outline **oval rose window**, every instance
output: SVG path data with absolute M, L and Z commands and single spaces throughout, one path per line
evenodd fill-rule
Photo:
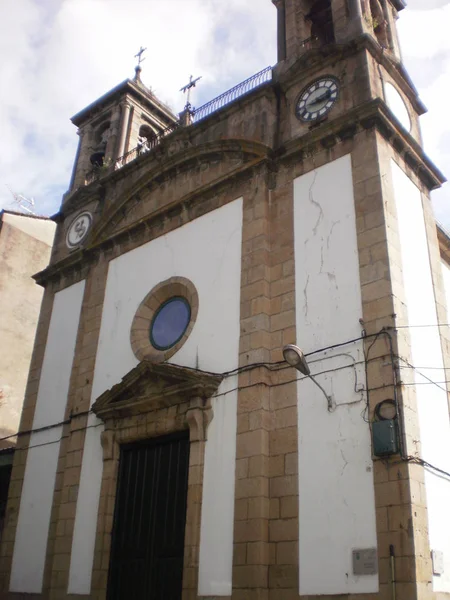
M 186 299 L 182 297 L 173 297 L 164 302 L 157 310 L 150 325 L 150 340 L 153 346 L 158 350 L 168 350 L 178 343 L 185 333 L 189 325 L 191 317 L 191 309 L 190 305 Z

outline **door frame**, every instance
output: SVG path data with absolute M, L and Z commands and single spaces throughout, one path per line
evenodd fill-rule
M 119 469 L 120 447 L 189 430 L 189 461 L 182 594 L 183 600 L 197 598 L 200 539 L 201 509 L 203 489 L 204 458 L 208 427 L 213 417 L 211 398 L 218 388 L 222 380 L 221 376 L 173 366 L 168 364 L 156 365 L 144 361 L 123 378 L 121 383 L 104 393 L 93 405 L 94 412 L 104 421 L 105 427 L 101 437 L 103 453 L 103 469 L 97 526 L 91 589 L 91 597 L 106 599 L 114 516 Z

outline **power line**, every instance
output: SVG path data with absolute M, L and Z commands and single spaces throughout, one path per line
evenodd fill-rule
M 220 374 L 210 372 L 197 368 L 190 370 L 203 374 L 220 375 L 224 378 L 226 378 L 259 368 L 264 368 L 270 371 L 285 370 L 283 369 L 292 368 L 283 361 L 273 362 L 259 362 L 241 366 L 229 371 L 224 372 Z M 44 427 L 20 432 L 1 438 L 0 442 L 20 436 L 29 435 L 57 427 L 69 424 L 75 418 L 88 415 L 94 413 L 91 409 L 83 413 L 71 414 L 67 420 Z M 307 353 L 305 356 L 312 356 L 330 350 L 349 345 L 373 336 L 373 335 L 363 336 L 344 342 L 336 344 Z M 276 387 L 284 384 L 272 384 L 271 387 Z M 334 358 L 331 356 L 321 359 L 324 360 Z M 172 365 L 181 368 L 186 368 L 180 365 Z M 293 379 L 290 383 L 299 379 Z M 224 394 L 231 393 L 226 391 Z M 238 390 L 243 388 L 234 388 Z M 317 375 L 323 374 L 319 372 Z M 214 397 L 219 397 L 219 394 Z M 332 370 L 325 372 L 332 372 Z
M 410 456 L 402 460 L 405 462 L 416 464 L 430 470 L 432 470 L 450 479 L 450 472 L 445 471 L 418 457 L 412 457 Z
M 214 398 L 222 397 L 234 392 L 243 390 L 262 385 L 269 388 L 275 388 L 280 387 L 308 379 L 310 376 L 303 376 L 301 377 L 296 377 L 287 381 L 276 383 L 256 382 L 252 384 L 237 386 L 229 390 L 213 395 Z M 81 413 L 72 414 L 69 419 L 44 427 L 20 432 L 0 439 L 1 441 L 20 436 L 29 435 L 45 431 L 69 424 L 76 418 L 87 416 L 95 412 L 91 409 Z M 356 367 L 365 363 L 367 361 L 356 361 L 351 364 L 321 371 L 313 374 L 315 377 Z M 270 364 L 256 363 L 253 368 L 259 368 L 262 366 L 268 367 Z M 335 356 L 326 357 L 321 360 L 328 360 L 342 355 L 333 355 Z M 354 390 L 358 392 L 367 392 L 366 387 L 359 390 Z M 382 360 L 384 357 L 377 357 L 369 361 Z M 89 428 L 89 426 L 78 428 L 82 430 Z M 242 368 L 246 371 L 250 365 Z M 272 365 L 278 365 L 282 363 L 272 363 Z M 345 405 L 346 404 L 338 404 L 337 407 Z M 58 439 L 54 442 L 48 443 L 57 443 Z M 293 368 L 288 365 L 286 368 Z M 355 385 L 358 383 L 356 379 Z
M 331 350 L 353 344 L 357 342 L 374 338 L 365 355 L 365 360 L 340 367 L 322 371 L 313 375 L 318 376 L 358 366 L 362 364 L 366 364 L 366 382 L 367 380 L 367 365 L 374 360 L 381 360 L 385 357 L 369 358 L 371 350 L 380 336 L 386 335 L 392 343 L 392 340 L 388 330 L 383 329 L 374 334 L 364 335 L 350 340 L 325 347 L 306 353 L 305 357 L 313 356 Z M 253 363 L 219 374 L 226 378 L 260 368 L 264 368 L 274 373 L 291 367 L 283 361 L 272 362 L 265 362 Z M 30 435 L 70 424 L 73 419 L 93 414 L 92 408 L 88 411 L 72 414 L 66 420 L 40 428 L 23 431 L 1 438 L 0 442 L 20 436 Z M 257 385 L 264 385 L 271 388 L 279 387 L 307 379 L 308 376 L 294 378 L 285 382 L 267 384 L 263 381 L 245 386 L 239 386 L 228 391 L 217 394 L 213 397 L 220 397 L 236 391 L 253 387 Z M 397 381 L 392 383 L 378 388 L 371 388 L 367 386 L 359 391 L 367 393 L 367 412 L 369 409 L 369 392 L 393 386 L 396 393 Z M 443 391 L 447 391 L 425 375 L 421 374 L 429 382 L 409 383 L 404 383 L 400 385 L 418 385 L 433 384 Z M 394 367 L 394 359 L 399 359 L 408 364 L 409 368 L 418 369 L 401 357 L 394 355 L 391 348 L 391 363 Z M 331 355 L 313 362 L 319 362 L 332 359 L 342 355 Z M 194 371 L 204 374 L 218 374 L 209 372 L 196 368 Z M 182 368 L 182 365 L 173 365 Z M 413 326 L 401 326 L 404 328 Z M 439 383 L 450 383 L 449 381 Z
M 392 339 L 388 331 L 383 329 L 377 333 L 340 343 L 305 354 L 305 356 L 311 356 L 370 338 L 374 338 L 365 355 L 364 361 L 352 362 L 352 364 L 321 371 L 313 375 L 318 376 L 357 367 L 364 364 L 366 368 L 366 377 L 368 364 L 373 361 L 384 360 L 384 356 L 369 358 L 370 352 L 381 335 L 386 335 L 391 343 L 391 364 L 393 368 L 394 378 L 393 383 L 377 388 L 368 388 L 367 383 L 365 388 L 356 390 L 357 380 L 355 376 L 355 392 L 366 392 L 366 407 L 364 416 L 369 409 L 369 393 L 378 389 L 393 387 L 395 395 L 398 384 L 395 376 L 394 359 L 403 360 L 411 369 L 419 370 L 415 366 L 410 364 L 407 360 L 394 354 L 392 348 Z M 14 434 L 0 439 L 2 441 L 19 436 L 30 435 L 70 424 L 73 419 L 94 414 L 91 408 L 89 411 L 73 414 L 67 419 L 58 423 Z M 222 374 L 225 378 L 259 368 L 265 368 L 274 372 L 290 367 L 282 361 L 271 363 L 253 363 Z M 214 395 L 215 398 L 222 397 L 235 392 L 259 386 L 274 388 L 280 387 L 308 379 L 308 376 L 294 378 L 287 381 L 276 383 L 267 383 L 263 381 L 243 386 L 238 386 L 230 390 Z M 402 462 L 414 463 L 431 470 L 450 479 L 450 473 L 418 457 L 402 456 Z M 53 444 L 60 443 L 64 436 L 60 439 L 24 448 L 18 448 L 15 450 L 27 450 Z M 407 383 L 401 383 L 401 385 L 437 385 L 442 391 L 447 391 L 429 378 L 429 382 Z M 102 426 L 102 423 L 79 428 L 85 430 Z M 360 401 L 338 404 L 337 408 L 351 404 L 355 404 L 363 400 L 362 397 Z M 320 360 L 327 360 L 335 358 L 342 355 L 332 355 Z M 194 369 L 198 372 L 206 373 L 199 369 Z M 441 383 L 450 383 L 450 381 L 446 381 Z M 424 378 L 428 378 L 420 372 Z
M 404 329 L 425 328 L 431 328 L 450 327 L 450 324 L 442 323 L 439 323 L 435 324 L 413 325 L 396 325 L 392 327 L 389 327 L 389 329 Z
M 402 385 L 406 386 L 419 385 L 426 385 L 433 384 L 441 390 L 448 394 L 447 389 L 440 386 L 445 384 L 450 383 L 450 381 L 436 382 L 431 379 L 419 370 L 419 368 L 412 365 L 409 361 L 399 355 L 397 358 L 405 363 L 410 368 L 416 371 L 419 375 L 427 380 L 427 382 L 423 382 L 403 383 L 402 381 Z

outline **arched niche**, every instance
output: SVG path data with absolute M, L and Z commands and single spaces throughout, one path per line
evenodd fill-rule
M 308 13 L 304 18 L 310 23 L 311 29 L 311 38 L 321 45 L 326 44 L 333 43 L 335 40 L 332 9 L 331 4 L 331 0 L 315 0 L 311 5 L 310 11 Z
M 389 48 L 389 39 L 388 24 L 385 17 L 384 8 L 380 0 L 370 0 L 370 19 L 373 30 L 377 40 L 380 45 L 385 48 Z
M 109 137 L 110 129 L 110 122 L 109 120 L 102 123 L 98 126 L 94 132 L 94 139 L 93 152 L 90 157 L 91 164 L 95 167 L 100 167 L 104 165 L 104 161 L 105 157 L 107 142 Z

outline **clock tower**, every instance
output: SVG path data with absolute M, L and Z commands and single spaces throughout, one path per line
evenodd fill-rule
M 321 510 L 322 493 L 316 483 L 317 474 L 340 487 L 339 479 L 349 465 L 347 451 L 342 449 L 342 471 L 329 453 L 340 452 L 334 433 L 311 431 L 311 423 L 302 422 L 312 407 L 299 392 L 298 402 L 299 468 L 299 593 L 311 596 L 341 593 L 371 593 L 373 598 L 442 598 L 450 596 L 450 520 L 444 515 L 442 500 L 450 501 L 450 486 L 448 482 L 450 442 L 449 406 L 446 389 L 440 386 L 450 365 L 448 329 L 438 323 L 449 323 L 444 298 L 449 291 L 447 262 L 441 260 L 443 233 L 436 228 L 429 193 L 446 181 L 423 151 L 419 117 L 426 111 L 402 62 L 395 20 L 406 4 L 401 0 L 273 0 L 278 12 L 278 63 L 275 69 L 280 110 L 278 151 L 281 161 L 275 177 L 274 206 L 286 187 L 292 185 L 297 344 L 303 348 L 329 347 L 352 330 L 365 338 L 359 350 L 346 348 L 356 364 L 362 357 L 366 371 L 366 406 L 362 413 L 372 438 L 373 488 L 364 501 L 357 493 L 350 502 L 355 516 L 365 501 L 372 502 L 376 516 L 371 534 L 367 519 L 361 530 L 367 537 L 358 556 L 369 562 L 370 537 L 377 538 L 378 571 L 358 570 L 354 553 L 352 572 L 361 576 L 343 585 L 336 569 L 341 543 L 334 544 L 339 520 L 348 508 L 348 498 L 331 493 L 327 501 L 334 508 Z M 398 445 L 390 450 L 383 448 L 389 420 L 395 425 Z M 383 418 L 380 409 L 393 406 L 394 419 Z M 316 454 L 304 454 L 307 446 L 316 444 Z M 334 513 L 332 529 L 324 520 Z M 444 482 L 439 476 L 439 467 L 448 474 Z M 319 361 L 322 371 L 328 363 Z M 345 417 L 344 431 L 350 424 Z

